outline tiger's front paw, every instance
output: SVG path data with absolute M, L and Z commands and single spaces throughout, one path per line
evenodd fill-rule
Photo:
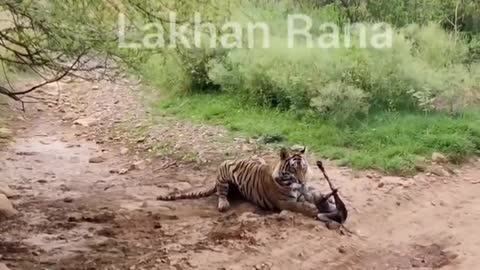
M 230 204 L 226 198 L 219 198 L 218 201 L 218 209 L 220 212 L 224 212 L 228 210 L 230 208 Z

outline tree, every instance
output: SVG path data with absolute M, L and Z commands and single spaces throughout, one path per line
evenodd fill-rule
M 49 2 L 30 0 L 3 0 L 0 4 L 0 16 L 2 24 L 0 30 L 0 59 L 6 83 L 0 86 L 0 94 L 5 95 L 24 104 L 22 97 L 47 84 L 58 81 L 68 76 L 89 79 L 93 78 L 89 72 L 102 69 L 107 71 L 113 63 L 121 59 L 114 54 L 115 50 L 111 50 L 116 39 L 113 29 L 112 18 L 113 13 L 108 11 L 102 1 L 47 1 Z M 29 71 L 38 75 L 43 81 L 27 89 L 15 89 L 9 79 L 7 72 L 7 66 Z M 93 4 L 88 7 L 84 4 Z M 103 61 L 99 61 L 101 55 Z
M 204 20 L 210 18 L 221 18 L 213 0 L 201 1 L 155 1 L 133 0 L 50 0 L 46 1 L 32 0 L 1 0 L 0 5 L 0 61 L 4 71 L 10 66 L 33 72 L 44 80 L 28 89 L 15 89 L 8 78 L 8 74 L 4 72 L 5 81 L 4 85 L 0 85 L 0 94 L 5 95 L 24 104 L 22 98 L 39 88 L 47 84 L 58 81 L 66 77 L 74 77 L 90 80 L 99 79 L 98 74 L 103 74 L 102 78 L 113 79 L 110 70 L 125 67 L 135 67 L 138 60 L 152 53 L 146 50 L 131 50 L 119 48 L 118 43 L 118 14 L 123 13 L 132 21 L 136 21 L 142 23 L 153 22 L 162 24 L 167 31 L 164 35 L 168 37 L 168 17 L 163 16 L 166 11 L 175 11 L 178 16 L 178 22 L 187 21 L 186 17 L 191 17 L 194 11 L 200 11 Z M 132 24 L 133 29 L 139 31 L 138 25 Z M 159 11 L 164 12 L 162 16 Z

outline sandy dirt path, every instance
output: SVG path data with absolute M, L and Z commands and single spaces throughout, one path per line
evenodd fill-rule
M 19 212 L 17 217 L 0 223 L 0 261 L 12 269 L 263 269 L 475 269 L 480 263 L 480 236 L 477 229 L 480 222 L 480 165 L 476 160 L 450 173 L 443 169 L 441 177 L 422 173 L 412 178 L 390 177 L 371 172 L 356 172 L 329 164 L 326 168 L 350 206 L 350 217 L 347 226 L 357 234 L 349 237 L 327 229 L 317 221 L 291 213 L 266 213 L 247 203 L 237 202 L 230 212 L 222 214 L 215 210 L 215 197 L 189 201 L 167 202 L 155 201 L 156 196 L 176 189 L 181 191 L 199 188 L 212 179 L 215 167 L 227 154 L 232 155 L 257 147 L 248 143 L 248 139 L 229 139 L 225 132 L 218 128 L 163 121 L 145 138 L 129 139 L 115 128 L 131 123 L 131 132 L 142 128 L 139 124 L 152 117 L 138 109 L 142 104 L 131 90 L 121 86 L 64 83 L 46 88 L 37 94 L 46 101 L 31 107 L 27 113 L 11 123 L 15 136 L 13 141 L 0 152 L 0 180 L 17 194 L 11 201 Z M 200 162 L 184 162 L 171 153 L 193 148 L 200 157 Z M 173 146 L 169 151 L 151 158 L 148 143 Z M 325 184 L 318 175 L 315 184 L 325 190 Z

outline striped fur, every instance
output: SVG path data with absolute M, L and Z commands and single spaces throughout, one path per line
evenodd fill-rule
M 169 200 L 188 199 L 204 197 L 212 195 L 216 192 L 218 199 L 218 210 L 223 212 L 229 209 L 230 204 L 227 198 L 231 186 L 235 186 L 247 200 L 265 209 L 274 210 L 288 210 L 305 214 L 309 216 L 315 217 L 318 213 L 315 205 L 304 200 L 300 200 L 306 179 L 306 174 L 309 169 L 308 164 L 305 158 L 305 149 L 294 151 L 289 151 L 283 147 L 280 152 L 278 161 L 273 166 L 269 166 L 266 161 L 260 158 L 249 158 L 225 161 L 218 167 L 216 184 L 206 190 L 180 194 L 176 194 L 158 197 L 159 200 Z

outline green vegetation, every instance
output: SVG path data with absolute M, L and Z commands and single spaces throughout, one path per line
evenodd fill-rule
M 333 121 L 323 120 L 313 117 L 300 117 L 292 112 L 281 111 L 270 108 L 239 103 L 236 97 L 223 94 L 196 94 L 168 99 L 159 103 L 157 109 L 181 117 L 205 123 L 225 125 L 229 130 L 249 136 L 261 138 L 275 138 L 283 143 L 303 143 L 316 153 L 324 157 L 339 160 L 341 163 L 361 169 L 373 168 L 392 173 L 403 174 L 408 174 L 416 171 L 416 166 L 422 163 L 435 151 L 440 151 L 448 156 L 454 162 L 459 162 L 469 155 L 476 154 L 480 147 L 480 112 L 466 112 L 455 116 L 439 113 L 425 115 L 421 113 L 381 113 L 350 125 L 339 125 Z
M 237 21 L 266 21 L 272 29 L 272 48 L 216 50 L 208 49 L 189 50 L 185 53 L 166 51 L 151 55 L 139 71 L 149 83 L 169 95 L 156 109 L 189 119 L 222 125 L 235 132 L 285 143 L 304 143 L 321 156 L 338 160 L 342 163 L 360 169 L 372 168 L 395 174 L 413 173 L 436 151 L 446 154 L 451 161 L 456 163 L 480 152 L 480 111 L 478 107 L 480 94 L 479 29 L 475 18 L 480 5 L 473 1 L 406 1 L 402 0 L 369 2 L 357 0 L 346 6 L 333 1 L 265 1 L 252 3 L 245 1 L 231 12 L 231 19 Z M 353 46 L 335 49 L 309 49 L 300 42 L 294 49 L 287 48 L 286 25 L 287 15 L 295 13 L 309 14 L 314 20 L 314 26 L 324 22 L 335 22 L 343 26 L 347 21 L 386 21 L 394 25 L 393 48 L 384 50 L 359 48 L 354 38 Z

